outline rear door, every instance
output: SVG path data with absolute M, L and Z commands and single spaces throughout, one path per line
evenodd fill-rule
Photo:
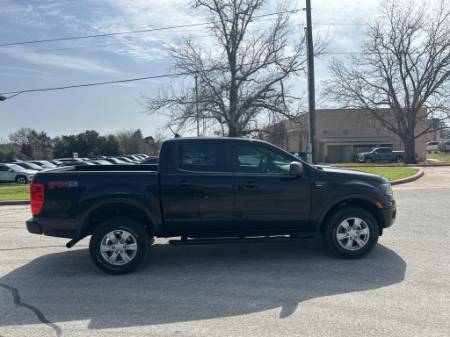
M 162 207 L 167 231 L 173 234 L 207 232 L 227 231 L 233 229 L 234 225 L 233 201 L 234 197 L 234 179 L 228 155 L 229 151 L 225 142 L 210 140 L 197 140 L 193 141 L 174 141 L 167 165 L 167 172 L 161 172 Z
M 235 145 L 234 150 L 234 158 L 236 174 L 236 210 L 237 224 L 242 231 L 257 232 L 266 232 L 290 230 L 295 231 L 308 231 L 311 202 L 311 183 L 306 171 L 302 177 L 297 177 L 289 174 L 289 166 L 291 162 L 296 160 L 282 151 L 267 144 L 242 142 Z

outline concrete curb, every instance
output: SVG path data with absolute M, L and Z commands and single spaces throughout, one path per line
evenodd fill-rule
M 424 175 L 424 171 L 422 167 L 420 167 L 418 172 L 415 175 L 405 178 L 392 181 L 391 180 L 391 185 L 397 185 L 412 182 L 419 179 L 420 178 Z
M 4 206 L 21 205 L 29 205 L 30 203 L 30 201 L 26 200 L 15 200 L 17 201 L 11 200 L 13 201 L 0 201 L 0 206 Z

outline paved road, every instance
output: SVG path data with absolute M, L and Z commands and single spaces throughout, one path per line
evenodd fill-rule
M 66 240 L 29 235 L 22 224 L 29 214 L 27 207 L 0 207 L 0 337 L 27 336 L 202 336 L 206 337 L 225 336 L 328 336 L 332 337 L 369 336 L 448 337 L 450 329 L 450 183 L 446 172 L 427 170 L 424 180 L 408 186 L 398 186 L 395 191 L 399 206 L 398 220 L 394 227 L 386 231 L 375 251 L 365 259 L 353 261 L 338 260 L 330 256 L 324 248 L 312 240 L 303 243 L 183 247 L 173 247 L 160 240 L 154 245 L 144 266 L 136 274 L 112 277 L 99 272 L 89 260 L 86 240 L 68 252 L 63 246 Z M 426 178 L 430 186 L 425 186 Z

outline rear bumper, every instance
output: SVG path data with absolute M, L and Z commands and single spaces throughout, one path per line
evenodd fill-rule
M 36 222 L 31 219 L 30 219 L 26 221 L 26 226 L 29 233 L 36 234 L 43 234 L 43 231 L 39 223 Z
M 48 223 L 37 220 L 33 218 L 26 221 L 26 226 L 29 233 L 36 234 L 43 234 L 48 236 L 52 236 L 64 238 L 74 238 L 77 232 L 75 229 L 69 228 L 72 226 L 67 226 L 56 224 L 53 222 Z

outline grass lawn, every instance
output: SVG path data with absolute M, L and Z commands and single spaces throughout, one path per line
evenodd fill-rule
M 19 200 L 29 200 L 29 185 L 22 185 L 4 184 L 0 184 L 0 201 Z
M 396 180 L 408 177 L 413 175 L 418 172 L 418 168 L 404 167 L 362 167 L 360 168 L 352 168 L 350 169 L 371 173 L 381 175 L 386 177 L 390 181 Z
M 436 153 L 428 153 L 427 155 L 427 159 L 431 159 L 440 161 L 441 162 L 450 163 L 450 153 L 447 153 L 440 152 Z

